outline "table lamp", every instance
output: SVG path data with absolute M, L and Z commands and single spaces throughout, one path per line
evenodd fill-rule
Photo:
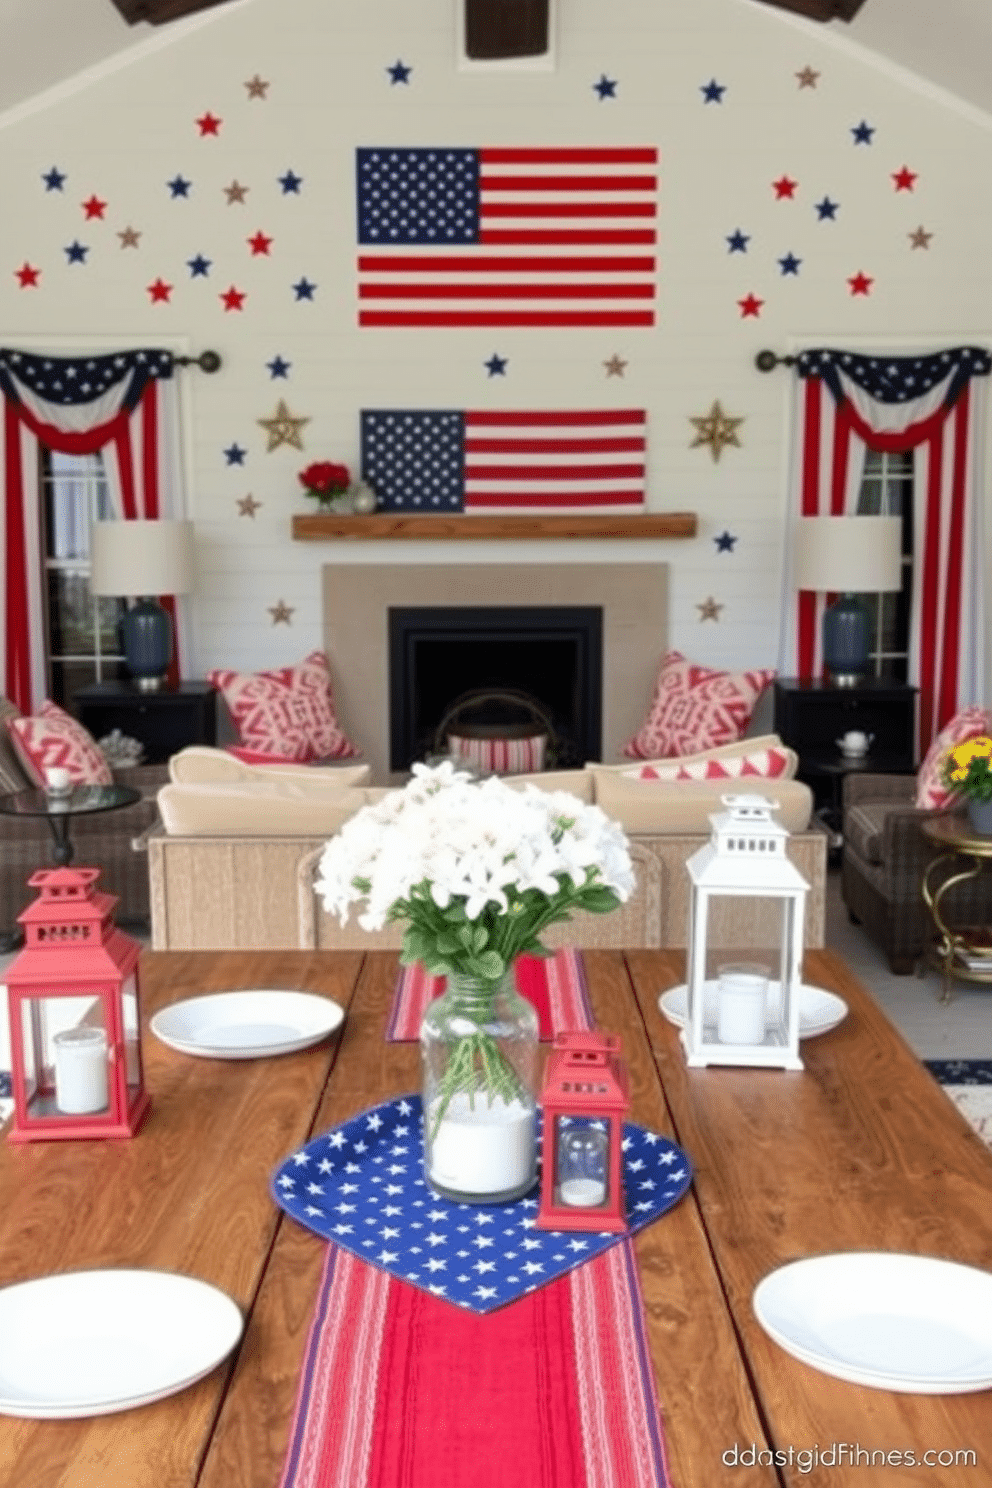
M 837 600 L 826 608 L 823 619 L 823 665 L 835 686 L 854 686 L 869 670 L 869 615 L 858 595 L 900 591 L 902 584 L 902 519 L 898 516 L 804 516 L 798 520 L 795 537 L 795 580 L 798 589 L 838 594 Z
M 121 640 L 128 669 L 139 690 L 152 691 L 159 689 L 171 663 L 173 648 L 173 628 L 170 616 L 158 601 L 158 596 L 187 594 L 192 590 L 194 577 L 193 522 L 186 520 L 97 521 L 91 529 L 91 560 L 90 589 L 93 596 L 136 597 L 136 602 L 126 610 L 121 622 Z

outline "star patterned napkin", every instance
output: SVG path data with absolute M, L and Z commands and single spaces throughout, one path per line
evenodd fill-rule
M 546 1231 L 535 1228 L 540 1189 L 508 1205 L 457 1203 L 434 1194 L 424 1179 L 421 1096 L 411 1094 L 382 1104 L 317 1137 L 286 1158 L 273 1175 L 270 1188 L 276 1202 L 299 1223 L 399 1279 L 469 1310 L 484 1313 L 496 1310 L 569 1271 L 616 1244 L 623 1237 L 615 1233 Z M 692 1167 L 684 1151 L 662 1135 L 625 1122 L 622 1133 L 626 1218 L 633 1233 L 674 1207 L 692 1182 Z

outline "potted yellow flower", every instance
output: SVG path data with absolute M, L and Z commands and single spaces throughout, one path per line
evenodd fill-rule
M 981 735 L 963 741 L 949 750 L 943 765 L 943 779 L 956 796 L 964 798 L 971 827 L 981 835 L 992 835 L 992 737 Z

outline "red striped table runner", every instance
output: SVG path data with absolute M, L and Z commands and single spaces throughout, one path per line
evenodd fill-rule
M 514 964 L 518 992 L 532 1002 L 538 1012 L 540 1040 L 550 1042 L 558 1032 L 587 1031 L 595 1026 L 591 1008 L 581 951 L 563 948 L 549 957 L 520 956 Z M 445 978 L 432 976 L 419 964 L 401 968 L 386 1032 L 386 1041 L 417 1041 L 427 1004 L 445 988 Z
M 493 1314 L 481 1315 L 462 1310 L 394 1278 L 330 1244 L 306 1350 L 288 1451 L 279 1488 L 578 1488 L 671 1488 L 632 1243 L 626 1238 L 595 1259 Z

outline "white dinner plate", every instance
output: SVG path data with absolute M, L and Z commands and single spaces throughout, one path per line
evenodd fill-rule
M 226 1358 L 241 1337 L 243 1322 L 238 1306 L 224 1293 L 199 1279 L 151 1270 L 92 1270 L 44 1277 L 0 1289 L 0 1414 L 43 1419 L 67 1419 L 108 1414 L 164 1398 L 199 1380 Z
M 180 1002 L 158 1012 L 151 1020 L 151 1029 L 163 1042 L 182 1053 L 205 1057 L 235 1059 L 258 1058 L 293 1052 L 321 1042 L 343 1022 L 344 1010 L 330 999 L 296 991 L 254 990 L 217 993 Z
M 802 983 L 799 996 L 799 1038 L 809 1038 L 825 1033 L 839 1024 L 848 1014 L 848 1006 L 842 998 L 824 989 Z M 659 1007 L 664 1016 L 678 1028 L 684 1027 L 687 1016 L 687 987 L 684 983 L 662 994 L 659 999 Z M 704 1026 L 715 1027 L 717 1019 L 718 981 L 714 979 L 704 982 Z M 778 979 L 769 981 L 766 1015 L 766 1027 L 772 1027 L 776 1021 L 781 1004 L 780 985 Z
M 833 1253 L 796 1262 L 774 1271 L 755 1288 L 753 1309 L 764 1330 L 788 1353 L 827 1374 L 857 1384 L 910 1393 L 943 1394 L 983 1390 L 992 1386 L 992 1273 L 941 1259 L 895 1253 Z

